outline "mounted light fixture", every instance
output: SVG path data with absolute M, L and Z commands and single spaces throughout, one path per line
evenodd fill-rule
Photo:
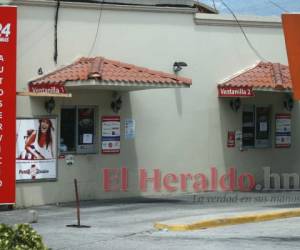
M 173 71 L 176 73 L 182 70 L 182 67 L 187 67 L 188 66 L 187 63 L 183 62 L 174 62 L 173 67 Z
M 117 92 L 114 92 L 113 95 L 113 101 L 111 103 L 111 109 L 112 109 L 114 113 L 118 113 L 122 106 L 122 99 L 120 95 L 119 96 Z
M 43 70 L 41 66 L 38 70 L 38 75 L 43 75 Z
M 293 98 L 289 95 L 284 99 L 283 104 L 284 108 L 288 111 L 292 111 L 293 107 L 294 107 L 294 103 Z
M 233 111 L 237 112 L 239 109 L 241 105 L 241 101 L 240 98 L 238 98 L 230 100 L 230 106 Z
M 50 99 L 45 102 L 45 108 L 48 113 L 51 114 L 55 107 L 55 102 L 52 96 Z

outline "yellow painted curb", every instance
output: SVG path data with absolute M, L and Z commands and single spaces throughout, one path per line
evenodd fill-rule
M 266 212 L 254 214 L 248 214 L 240 216 L 230 217 L 219 218 L 207 220 L 204 220 L 189 224 L 169 224 L 155 223 L 154 226 L 155 228 L 160 230 L 179 231 L 186 231 L 202 229 L 231 225 L 259 222 L 287 218 L 296 217 L 300 216 L 300 209 L 296 209 L 292 210 L 288 210 L 272 212 Z

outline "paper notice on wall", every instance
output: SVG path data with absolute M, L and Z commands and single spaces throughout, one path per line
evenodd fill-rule
M 93 142 L 93 134 L 83 134 L 83 143 L 86 144 L 92 144 Z
M 135 137 L 135 120 L 133 119 L 126 119 L 125 122 L 125 139 L 134 139 Z
M 102 153 L 107 154 L 113 154 L 120 153 L 120 117 L 118 116 L 105 116 L 103 117 L 102 118 L 102 138 L 101 136 L 102 142 L 101 141 L 102 148 Z
M 260 132 L 264 132 L 268 131 L 268 126 L 267 122 L 260 122 L 259 127 Z
M 289 148 L 291 145 L 291 115 L 289 114 L 277 114 L 276 117 L 276 137 L 275 146 L 278 148 Z

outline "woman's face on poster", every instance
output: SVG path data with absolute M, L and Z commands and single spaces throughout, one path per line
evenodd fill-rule
M 46 133 L 50 127 L 50 121 L 45 119 L 44 119 L 42 120 L 41 121 L 41 126 L 40 124 L 41 128 L 41 131 L 42 133 Z

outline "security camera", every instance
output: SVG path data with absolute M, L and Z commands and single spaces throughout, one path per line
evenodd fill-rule
M 181 69 L 182 71 L 182 67 L 187 67 L 188 66 L 187 63 L 183 62 L 174 62 L 173 67 L 173 71 L 176 73 L 180 71 Z

